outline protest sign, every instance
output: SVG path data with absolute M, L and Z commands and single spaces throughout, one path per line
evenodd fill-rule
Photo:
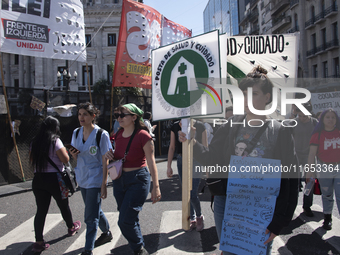
M 312 93 L 311 100 L 311 101 L 313 108 L 313 113 L 321 112 L 325 110 L 330 108 L 334 109 L 337 113 L 339 116 L 340 114 L 340 92 L 338 91 L 333 91 L 335 92 L 314 93 Z
M 60 59 L 75 60 L 79 55 L 78 61 L 86 62 L 85 39 L 85 30 L 83 8 L 83 3 L 79 0 L 74 0 L 52 1 L 48 0 L 36 1 L 18 1 L 10 0 L 8 1 L 2 1 L 0 12 L 1 16 L 0 43 L 0 47 L 2 52 L 38 57 Z
M 181 118 L 206 114 L 222 113 L 222 102 L 220 89 L 214 90 L 214 84 L 220 82 L 220 71 L 218 37 L 218 31 L 214 31 L 209 33 L 156 49 L 152 51 L 152 87 L 153 91 L 152 104 L 153 120 L 159 120 Z
M 280 160 L 275 160 L 262 158 L 234 156 L 233 154 L 230 161 L 230 168 L 235 170 L 229 172 L 225 212 L 222 229 L 220 244 L 220 249 L 237 254 L 266 254 L 266 247 L 263 243 L 268 239 L 269 235 L 265 234 L 266 229 L 273 217 L 276 201 L 280 188 L 281 173 L 280 168 Z M 271 166 L 272 172 L 267 168 L 263 168 L 263 166 Z

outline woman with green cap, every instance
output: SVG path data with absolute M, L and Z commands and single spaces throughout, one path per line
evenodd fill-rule
M 161 199 L 161 195 L 159 186 L 157 169 L 154 156 L 154 143 L 142 119 L 143 111 L 134 104 L 131 103 L 118 107 L 118 111 L 115 115 L 121 127 L 115 135 L 115 151 L 109 150 L 106 154 L 107 159 L 112 160 L 122 159 L 126 151 L 130 138 L 132 138 L 131 144 L 123 164 L 123 172 L 120 178 L 113 181 L 113 191 L 118 207 L 119 215 L 118 224 L 122 233 L 127 240 L 134 253 L 140 255 L 144 255 L 149 254 L 144 247 L 144 240 L 141 231 L 139 221 L 139 214 L 148 195 L 150 188 L 150 174 L 152 178 L 153 184 L 151 195 L 152 203 L 156 203 Z

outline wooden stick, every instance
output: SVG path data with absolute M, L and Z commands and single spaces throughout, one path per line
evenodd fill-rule
M 190 192 L 192 189 L 192 164 L 193 160 L 191 159 L 193 158 L 192 151 L 193 153 L 192 146 L 192 140 L 187 139 L 183 144 L 182 142 L 182 228 L 185 230 L 189 230 L 190 226 Z M 190 122 L 190 126 L 192 126 L 193 122 L 191 118 Z
M 13 129 L 11 117 L 9 107 L 7 95 L 4 78 L 3 66 L 2 59 L 2 55 L 0 51 L 0 57 L 1 75 L 2 79 L 3 91 L 5 99 L 7 109 L 7 113 L 9 121 L 11 132 L 17 156 L 19 165 L 21 171 L 22 177 L 22 179 L 25 183 L 25 178 L 21 161 L 18 149 L 16 142 L 14 130 Z

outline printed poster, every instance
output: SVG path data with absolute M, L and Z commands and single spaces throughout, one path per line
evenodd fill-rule
M 220 68 L 218 38 L 218 30 L 199 36 L 187 39 L 152 51 L 152 89 L 153 93 L 152 100 L 153 121 L 159 120 L 183 118 L 193 116 L 212 114 L 222 112 L 222 99 L 220 89 L 214 89 L 214 83 L 220 84 Z
M 85 32 L 83 6 L 81 0 L 44 0 L 38 1 L 20 0 L 9 0 L 7 1 L 1 1 L 0 10 L 1 21 L 0 38 L 0 47 L 2 52 L 37 57 L 60 59 L 74 60 L 79 56 L 77 61 L 86 62 L 85 39 Z

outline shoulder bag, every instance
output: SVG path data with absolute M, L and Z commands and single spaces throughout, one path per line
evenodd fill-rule
M 123 158 L 110 163 L 109 164 L 107 167 L 108 169 L 109 175 L 112 180 L 116 180 L 116 179 L 120 178 L 121 174 L 122 174 L 123 164 L 125 160 L 129 150 L 131 143 L 136 132 L 136 129 L 135 129 L 131 136 L 131 137 L 128 144 Z
M 56 169 L 60 172 L 63 180 L 64 181 L 66 186 L 69 190 L 69 196 L 72 196 L 73 194 L 76 190 L 78 186 L 77 182 L 76 181 L 75 173 L 70 163 L 68 162 L 67 164 L 63 164 L 65 169 L 64 171 L 60 171 L 60 170 L 57 166 L 51 159 L 52 158 L 48 157 L 48 162 Z

